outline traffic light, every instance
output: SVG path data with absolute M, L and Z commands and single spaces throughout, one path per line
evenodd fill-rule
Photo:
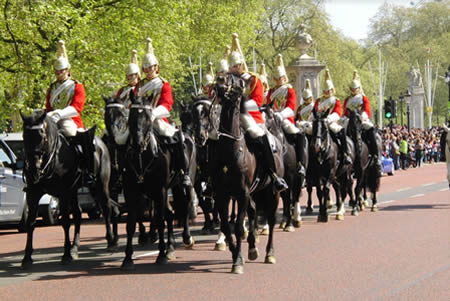
M 393 118 L 393 109 L 392 102 L 393 104 L 392 97 L 391 99 L 385 100 L 384 105 L 385 118 L 389 119 Z

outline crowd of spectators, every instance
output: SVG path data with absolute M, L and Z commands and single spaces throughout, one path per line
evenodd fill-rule
M 443 155 L 442 154 L 440 144 L 440 140 L 443 129 L 442 127 L 433 127 L 429 129 L 425 129 L 413 128 L 409 130 L 406 126 L 394 125 L 391 127 L 386 127 L 381 130 L 380 133 L 382 137 L 382 148 L 383 156 L 393 159 L 394 170 L 403 169 L 405 170 L 411 167 L 421 167 L 423 163 L 435 163 L 441 161 Z

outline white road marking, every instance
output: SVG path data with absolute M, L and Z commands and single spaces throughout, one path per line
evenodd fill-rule
M 438 191 L 448 191 L 450 189 L 446 188 L 444 188 L 440 190 Z
M 389 201 L 380 202 L 380 204 L 386 204 L 398 201 L 396 200 L 387 200 Z
M 411 189 L 411 187 L 407 187 L 403 188 L 402 188 L 395 191 L 397 192 L 405 191 Z
M 418 194 L 410 196 L 410 198 L 421 197 L 425 195 L 426 194 Z
M 159 251 L 153 251 L 151 252 L 150 252 L 134 256 L 132 257 L 134 258 L 138 258 L 142 257 L 151 256 L 155 255 L 159 253 Z
M 421 185 L 424 187 L 429 186 L 436 184 L 436 182 L 432 182 L 430 183 L 425 184 Z

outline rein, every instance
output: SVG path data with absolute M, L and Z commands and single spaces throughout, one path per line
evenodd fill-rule
M 60 139 L 56 138 L 56 142 L 53 143 L 50 154 L 43 168 L 37 170 L 37 177 L 34 182 L 34 184 L 35 184 L 42 180 L 51 178 L 53 174 L 53 170 L 56 163 L 54 159 L 55 156 L 59 147 L 60 147 L 61 143 Z M 43 128 L 45 124 L 39 124 L 41 125 L 36 125 L 29 127 L 25 129 L 32 130 L 39 130 Z M 25 166 L 25 170 L 27 173 L 27 167 L 29 164 L 29 160 L 27 160 L 27 164 Z M 42 155 L 41 159 L 45 155 Z

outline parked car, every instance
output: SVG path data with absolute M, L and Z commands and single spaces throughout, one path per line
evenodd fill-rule
M 17 181 L 14 183 L 15 188 L 10 187 L 9 189 L 20 190 L 21 192 L 25 184 L 24 179 L 22 179 L 22 171 L 24 159 L 24 155 L 23 138 L 22 133 L 1 133 L 0 138 L 8 146 L 12 153 L 12 155 L 15 159 L 19 163 L 15 171 L 18 176 L 20 173 L 21 182 Z M 38 216 L 42 217 L 45 224 L 50 225 L 56 224 L 58 222 L 60 215 L 59 198 L 46 194 L 39 200 Z M 89 192 L 88 188 L 82 186 L 78 191 L 78 200 L 82 211 L 87 213 L 90 218 L 94 219 L 99 217 L 101 212 L 92 196 Z M 12 201 L 17 202 L 16 198 L 19 196 L 8 196 Z M 27 200 L 23 191 L 20 196 L 23 200 Z

